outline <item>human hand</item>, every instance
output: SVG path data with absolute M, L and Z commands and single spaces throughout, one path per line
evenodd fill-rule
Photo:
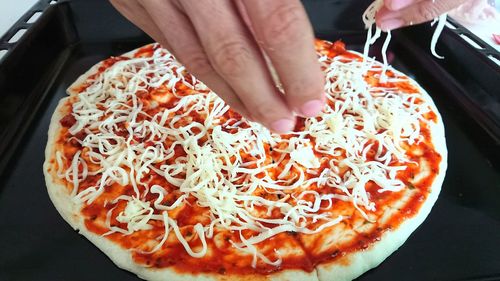
M 294 112 L 305 117 L 314 116 L 320 112 L 324 104 L 324 79 L 315 52 L 313 31 L 304 9 L 299 0 L 234 0 L 137 0 L 110 0 L 113 5 L 126 17 L 172 53 L 185 65 L 187 69 L 213 90 L 233 108 L 247 118 L 261 123 L 275 132 L 284 133 L 293 129 L 295 122 Z M 278 75 L 284 90 L 284 95 L 277 89 L 266 63 L 263 52 L 268 56 Z
M 470 0 L 384 0 L 384 6 L 379 11 L 376 16 L 377 27 L 378 26 L 385 31 L 391 30 L 410 25 L 426 22 L 438 17 L 438 16 L 451 10 Z

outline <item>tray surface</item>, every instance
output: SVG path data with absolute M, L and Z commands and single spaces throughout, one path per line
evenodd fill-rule
M 7 110 L 5 100 L 15 81 L 6 71 L 19 71 L 18 80 L 26 74 L 29 78 L 17 95 L 26 95 L 16 105 L 28 112 L 18 122 L 12 142 L 5 144 L 10 148 L 9 159 L 0 175 L 0 280 L 139 280 L 134 275 L 119 269 L 99 250 L 65 223 L 49 200 L 44 181 L 42 166 L 50 118 L 59 100 L 66 95 L 65 90 L 77 77 L 97 62 L 112 55 L 118 55 L 149 42 L 149 38 L 119 16 L 106 1 L 89 0 L 63 2 L 49 8 L 0 64 L 0 74 L 10 79 L 0 78 L 0 111 Z M 446 33 L 440 50 L 450 61 L 437 61 L 431 57 L 428 47 L 415 42 L 429 42 L 418 34 L 430 34 L 428 27 L 417 27 L 395 33 L 389 50 L 395 58 L 391 65 L 417 80 L 434 99 L 444 119 L 449 156 L 449 167 L 440 197 L 429 216 L 402 247 L 376 268 L 361 276 L 358 280 L 498 280 L 500 276 L 500 150 L 493 131 L 473 113 L 473 108 L 464 108 L 470 98 L 464 99 L 456 98 L 459 92 L 474 94 L 471 89 L 490 95 L 488 83 L 498 85 L 499 73 L 482 73 L 498 79 L 480 84 L 473 77 L 465 81 L 455 78 L 447 67 L 453 63 L 454 54 Z M 327 11 L 336 12 L 334 18 L 357 16 L 345 1 L 311 1 L 305 3 L 319 37 L 330 40 L 343 39 L 350 49 L 360 49 L 365 38 L 358 21 L 333 21 Z M 22 61 L 21 66 L 27 58 L 40 58 L 25 63 L 33 67 L 16 69 L 10 61 L 13 57 Z M 14 130 L 11 123 L 0 124 L 2 131 Z M 58 31 L 48 41 L 36 34 L 48 34 Z M 340 7 L 352 12 L 342 16 Z M 29 47 L 46 46 L 35 49 Z

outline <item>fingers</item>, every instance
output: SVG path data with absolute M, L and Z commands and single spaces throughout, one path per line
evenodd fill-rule
M 242 115 L 248 118 L 252 119 L 251 115 L 234 91 L 212 67 L 203 49 L 192 25 L 186 16 L 173 5 L 172 1 L 142 1 L 142 5 L 149 14 L 150 17 L 158 27 L 164 38 L 170 38 L 169 43 L 178 60 L 184 64 L 189 70 L 193 74 L 221 97 L 225 102 Z
M 377 14 L 376 18 L 377 24 L 382 30 L 386 31 L 396 29 L 404 26 L 422 23 L 436 18 L 440 15 L 449 11 L 467 1 L 468 0 L 441 0 L 437 1 L 433 0 L 420 0 L 422 1 L 414 0 L 413 1 L 407 0 L 386 0 L 386 4 Z M 404 7 L 396 10 L 395 9 L 398 5 Z
M 199 1 L 194 0 L 179 1 L 194 27 L 210 63 L 218 74 L 228 83 L 255 119 L 276 132 L 283 133 L 293 129 L 295 122 L 295 118 L 283 99 L 283 95 L 278 92 L 272 80 L 263 57 L 257 44 L 253 39 L 248 29 L 241 20 L 232 1 L 224 0 Z
M 315 53 L 313 32 L 304 10 L 299 0 L 278 0 L 274 1 L 256 0 L 240 0 L 236 2 L 228 0 L 185 0 L 181 1 L 169 0 L 141 0 L 137 1 L 111 0 L 117 9 L 161 44 L 167 47 L 189 70 L 218 94 L 232 107 L 247 117 L 254 119 L 278 133 L 284 133 L 292 130 L 295 124 L 294 112 L 304 116 L 315 116 L 322 108 L 324 103 L 323 76 Z M 284 89 L 285 95 L 278 91 L 266 63 L 268 58 L 275 69 Z M 244 13 L 239 13 L 236 6 L 244 9 Z
M 244 8 L 259 43 L 269 57 L 276 70 L 285 92 L 285 98 L 289 107 L 295 112 L 306 117 L 314 116 L 320 112 L 324 104 L 324 78 L 318 62 L 316 52 L 314 48 L 314 38 L 313 31 L 303 7 L 299 0 L 240 0 L 239 2 Z

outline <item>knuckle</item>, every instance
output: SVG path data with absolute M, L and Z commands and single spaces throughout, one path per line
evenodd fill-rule
M 250 59 L 250 50 L 248 44 L 245 44 L 245 40 L 233 40 L 231 41 L 226 41 L 222 43 L 214 50 L 212 58 L 213 66 L 221 75 L 226 76 L 235 76 L 239 77 L 244 74 L 248 63 Z
M 276 119 L 275 116 L 279 116 L 281 111 L 280 108 L 282 107 L 272 102 L 264 101 L 263 102 L 259 102 L 255 104 L 251 107 L 252 116 L 253 116 L 260 120 L 272 120 Z
M 197 75 L 203 75 L 212 72 L 212 67 L 209 61 L 204 52 L 200 51 L 196 51 L 196 52 L 189 53 L 183 60 L 187 68 Z
M 439 10 L 440 12 L 439 5 L 438 5 L 432 1 L 427 1 L 429 2 L 421 2 L 423 3 L 419 6 L 418 15 L 423 18 L 422 19 L 423 21 L 430 20 L 440 15 Z
M 300 5 L 287 3 L 279 6 L 269 15 L 266 25 L 262 33 L 262 39 L 263 43 L 266 47 L 271 48 L 284 44 L 286 42 L 294 42 L 303 32 L 301 23 L 304 22 L 304 14 Z

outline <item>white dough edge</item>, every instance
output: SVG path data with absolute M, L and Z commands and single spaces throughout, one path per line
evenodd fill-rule
M 232 274 L 200 273 L 194 273 L 178 272 L 171 268 L 164 268 L 160 269 L 147 267 L 139 265 L 133 261 L 131 253 L 126 249 L 121 247 L 102 236 L 88 231 L 84 225 L 84 221 L 80 214 L 81 205 L 74 203 L 67 188 L 54 179 L 55 171 L 48 171 L 51 167 L 50 159 L 55 159 L 55 149 L 56 139 L 61 129 L 60 120 L 68 113 L 66 104 L 71 97 L 77 93 L 69 89 L 82 84 L 90 76 L 96 73 L 102 63 L 100 61 L 89 70 L 78 78 L 68 89 L 69 97 L 62 98 L 59 102 L 52 116 L 48 132 L 48 138 L 45 153 L 45 160 L 43 166 L 43 170 L 47 189 L 50 199 L 63 218 L 71 227 L 90 241 L 96 246 L 105 254 L 120 268 L 131 272 L 137 275 L 140 279 L 155 281 L 179 281 L 240 280 L 246 280 L 251 281 L 255 280 L 290 281 L 294 280 L 301 281 L 318 280 L 316 271 L 307 272 L 302 270 L 283 270 L 269 275 L 255 274 L 236 275 Z M 127 53 L 121 56 L 130 57 L 143 46 Z
M 436 151 L 440 154 L 442 158 L 439 167 L 439 171 L 431 186 L 431 190 L 426 199 L 416 214 L 412 217 L 402 222 L 397 229 L 387 231 L 382 235 L 378 241 L 363 251 L 351 253 L 343 257 L 343 261 L 348 261 L 342 264 L 336 263 L 323 263 L 316 266 L 319 280 L 326 281 L 347 281 L 355 279 L 371 269 L 376 267 L 400 247 L 402 246 L 409 237 L 427 217 L 436 201 L 440 192 L 446 174 L 448 153 L 446 143 L 444 125 L 440 114 L 434 102 L 428 93 L 415 81 L 407 75 L 391 67 L 388 69 L 399 75 L 403 75 L 409 79 L 410 83 L 418 88 L 424 100 L 430 107 L 437 117 L 437 123 L 429 122 L 432 142 Z M 351 51 L 358 54 L 357 52 Z

